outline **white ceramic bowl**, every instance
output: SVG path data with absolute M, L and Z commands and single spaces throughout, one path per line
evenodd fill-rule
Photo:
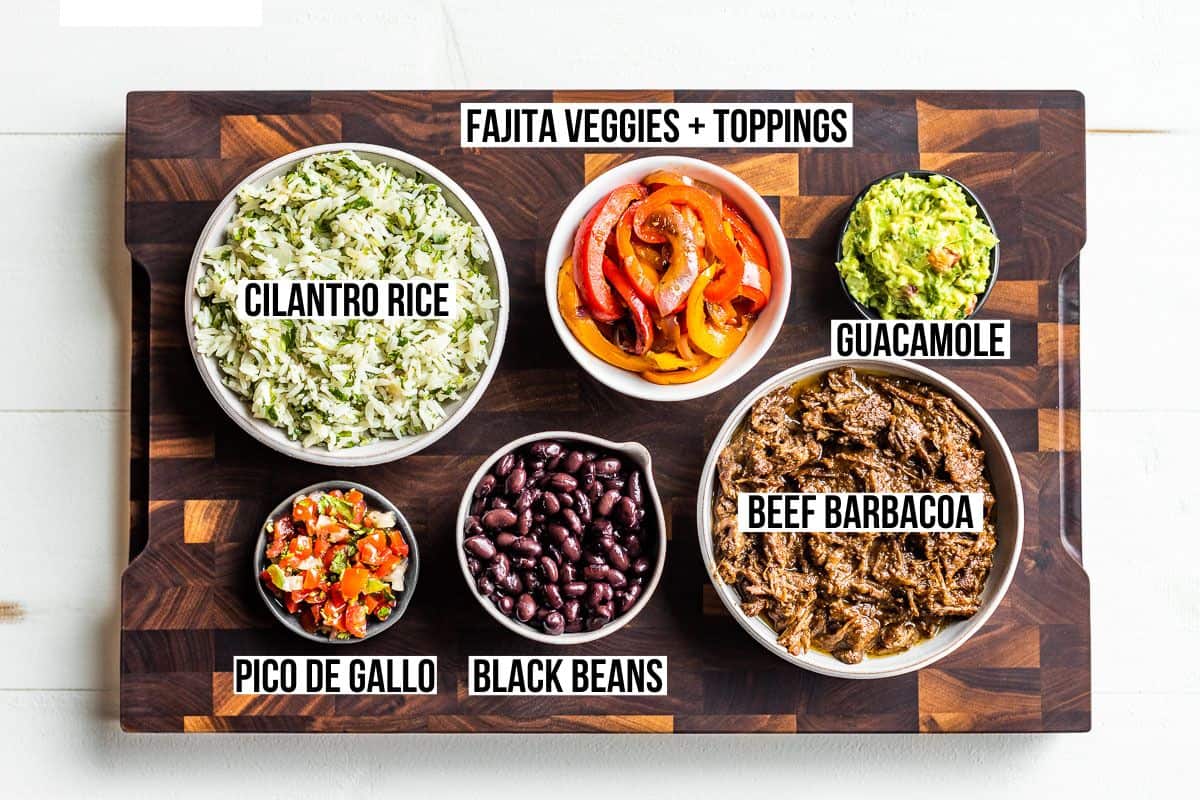
M 896 359 L 847 359 L 830 357 L 813 360 L 784 370 L 758 386 L 732 411 L 714 441 L 703 470 L 697 505 L 698 536 L 703 560 L 712 583 L 728 611 L 755 640 L 785 661 L 824 675 L 858 679 L 893 677 L 925 667 L 954 651 L 984 625 L 1000 603 L 1011 582 L 1019 560 L 1024 525 L 1021 483 L 1011 451 L 993 420 L 973 398 L 954 383 L 924 367 Z M 994 562 L 983 593 L 980 610 L 970 618 L 950 623 L 934 636 L 899 654 L 866 658 L 859 664 L 846 664 L 828 654 L 815 651 L 793 655 L 777 642 L 777 634 L 762 618 L 749 618 L 742 612 L 737 589 L 724 583 L 716 572 L 712 534 L 716 460 L 742 422 L 750 407 L 767 392 L 846 365 L 865 372 L 919 380 L 951 397 L 975 420 L 982 430 L 982 444 L 995 495 L 996 548 Z
M 706 396 L 731 384 L 755 366 L 774 342 L 788 310 L 791 286 L 791 263 L 787 243 L 778 220 L 757 192 L 732 172 L 702 160 L 678 156 L 653 156 L 620 164 L 594 179 L 569 204 L 556 225 L 547 250 L 545 269 L 545 292 L 551 319 L 561 340 L 574 359 L 592 376 L 609 387 L 629 396 L 658 401 L 681 401 Z M 771 263 L 772 293 L 769 301 L 736 351 L 713 374 L 692 383 L 669 385 L 653 384 L 635 373 L 610 365 L 586 350 L 568 329 L 558 310 L 557 277 L 563 261 L 571 255 L 576 229 L 583 218 L 596 203 L 618 186 L 638 182 L 656 170 L 670 170 L 716 186 L 744 213 L 762 240 Z
M 616 632 L 635 618 L 648 603 L 658 584 L 664 569 L 667 543 L 664 513 L 654 479 L 650 452 L 638 442 L 620 443 L 582 433 L 566 431 L 544 431 L 518 438 L 506 444 L 487 457 L 469 480 L 459 507 L 456 525 L 456 552 L 468 590 L 491 617 L 510 630 L 527 639 L 553 645 L 568 645 L 595 641 Z M 501 457 L 525 445 L 547 439 L 574 442 L 621 454 L 639 467 L 645 480 L 643 507 L 648 517 L 653 515 L 657 529 L 656 555 L 653 568 L 640 596 L 631 609 L 597 630 L 550 635 L 502 614 L 489 599 L 479 594 L 475 579 L 470 572 L 464 547 L 464 528 L 476 486 Z
M 223 411 L 243 430 L 256 440 L 277 451 L 306 462 L 339 466 L 364 466 L 388 462 L 416 453 L 437 441 L 462 421 L 482 396 L 498 365 L 508 323 L 509 299 L 507 276 L 503 255 L 497 237 L 480 209 L 459 185 L 431 164 L 394 148 L 362 143 L 334 143 L 302 149 L 269 162 L 246 177 L 239 185 L 260 184 L 288 171 L 305 158 L 316 154 L 349 150 L 370 161 L 388 163 L 409 177 L 419 172 L 428 181 L 440 186 L 449 206 L 482 230 L 491 255 L 487 271 L 499 302 L 491 337 L 488 362 L 477 383 L 464 397 L 446 406 L 447 417 L 437 428 L 420 434 L 332 451 L 322 446 L 307 447 L 289 439 L 283 430 L 252 416 L 249 404 L 223 384 L 216 359 L 199 355 L 196 346 L 193 319 L 200 306 L 200 297 L 193 291 L 199 272 L 200 260 L 205 250 L 223 243 L 228 225 L 235 212 L 237 187 L 223 198 L 207 222 L 191 258 L 184 300 L 184 318 L 191 352 L 204 382 Z

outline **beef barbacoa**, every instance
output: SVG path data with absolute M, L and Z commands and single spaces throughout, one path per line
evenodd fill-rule
M 974 615 L 991 566 L 995 542 L 993 512 L 994 498 L 977 425 L 948 397 L 919 382 L 865 374 L 844 367 L 824 374 L 817 382 L 776 389 L 754 404 L 742 426 L 719 456 L 714 536 L 717 570 L 722 580 L 737 589 L 746 615 L 763 617 L 778 634 L 778 642 L 794 655 L 814 647 L 852 665 L 867 656 L 897 653 L 936 633 L 946 620 Z M 740 533 L 736 518 L 737 492 L 983 492 L 986 521 L 982 533 Z

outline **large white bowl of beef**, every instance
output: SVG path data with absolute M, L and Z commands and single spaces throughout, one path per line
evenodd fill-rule
M 962 388 L 928 368 L 898 359 L 848 359 L 831 357 L 813 360 L 784 370 L 758 386 L 732 411 L 715 439 L 702 472 L 697 509 L 699 542 L 703 560 L 716 592 L 731 615 L 761 645 L 787 662 L 821 674 L 856 679 L 892 677 L 926 667 L 953 652 L 978 631 L 998 608 L 1012 580 L 1019 559 L 1024 523 L 1021 485 L 1015 462 L 1003 435 L 986 411 Z M 761 615 L 748 615 L 742 606 L 745 600 L 736 586 L 726 583 L 718 572 L 718 556 L 714 543 L 714 501 L 719 490 L 717 473 L 719 456 L 745 423 L 755 403 L 778 388 L 818 381 L 829 372 L 846 367 L 870 375 L 918 381 L 951 399 L 979 429 L 978 446 L 983 450 L 986 477 L 990 479 L 994 502 L 991 508 L 995 540 L 991 566 L 978 597 L 978 607 L 972 615 L 943 623 L 937 632 L 896 653 L 863 656 L 858 663 L 849 663 L 818 647 L 794 653 L 780 643 L 781 634 Z M 751 538 L 768 534 L 743 534 Z

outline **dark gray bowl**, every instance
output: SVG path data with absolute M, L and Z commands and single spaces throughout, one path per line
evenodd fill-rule
M 267 609 L 282 625 L 296 634 L 311 641 L 330 644 L 353 644 L 365 641 L 381 633 L 399 621 L 409 605 L 416 586 L 419 570 L 419 554 L 416 540 L 407 519 L 393 503 L 373 488 L 351 481 L 325 481 L 293 492 L 276 506 L 264 522 L 255 541 L 255 551 L 252 559 L 254 584 Z M 297 617 L 289 613 L 284 605 L 264 587 L 259 575 L 266 565 L 266 524 L 283 515 L 291 507 L 294 497 L 320 491 L 328 491 L 333 489 L 356 489 L 362 493 L 370 508 L 392 512 L 396 516 L 397 526 L 409 547 L 409 563 L 404 590 L 397 598 L 397 604 L 386 621 L 369 620 L 365 638 L 333 639 L 306 631 L 301 625 Z
M 842 243 L 854 209 L 870 188 L 881 182 L 906 175 L 923 178 L 938 175 L 958 185 L 963 191 L 969 203 L 976 208 L 993 233 L 996 233 L 996 228 L 986 208 L 970 188 L 950 175 L 934 171 L 918 169 L 895 171 L 869 182 L 858 194 L 851 203 L 838 235 L 834 263 L 843 292 L 848 300 L 861 316 L 868 319 L 881 319 L 879 312 L 875 309 L 864 305 L 853 297 L 836 266 L 843 258 Z M 988 282 L 983 292 L 979 294 L 975 308 L 966 318 L 972 318 L 982 309 L 997 279 L 999 260 L 1000 244 L 998 241 L 991 251 L 990 272 Z

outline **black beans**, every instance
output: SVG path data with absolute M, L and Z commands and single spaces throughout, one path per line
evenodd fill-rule
M 631 498 L 623 496 L 617 504 L 613 511 L 613 516 L 617 523 L 627 528 L 631 528 L 637 524 L 637 506 Z
M 517 519 L 517 514 L 506 508 L 498 508 L 489 511 L 483 516 L 481 521 L 484 527 L 490 530 L 496 530 L 509 527 L 516 523 Z
M 505 478 L 514 468 L 517 462 L 516 456 L 512 452 L 502 457 L 497 463 L 493 469 L 493 474 L 501 478 Z
M 530 453 L 536 458 L 543 460 L 547 460 L 555 457 L 559 455 L 563 452 L 563 448 L 558 442 L 550 441 L 539 441 L 529 446 Z
M 525 485 L 527 477 L 527 474 L 524 469 L 517 467 L 508 475 L 505 487 L 508 494 L 517 494 L 521 492 Z
M 617 490 L 613 489 L 604 492 L 597 505 L 596 509 L 598 514 L 602 516 L 607 516 L 612 513 L 614 507 L 621 497 L 621 493 Z
M 559 580 L 559 572 L 557 564 L 554 559 L 549 556 L 543 556 L 539 561 L 539 565 L 545 578 L 547 583 L 553 584 L 557 584 Z
M 606 553 L 610 564 L 616 569 L 623 573 L 630 569 L 630 561 L 628 555 L 622 546 L 614 542 L 607 548 Z
M 584 461 L 583 453 L 572 449 L 565 457 L 561 465 L 564 471 L 570 473 L 574 473 L 578 472 Z
M 573 537 L 568 537 L 562 543 L 562 552 L 567 559 L 572 562 L 578 562 L 582 556 L 582 548 L 578 540 Z
M 547 614 L 543 622 L 543 628 L 546 633 L 552 635 L 558 635 L 564 632 L 566 623 L 563 614 L 556 611 Z
M 640 473 L 635 470 L 629 473 L 626 483 L 626 495 L 640 508 L 643 504 L 643 493 Z
M 481 559 L 490 560 L 496 553 L 496 547 L 493 542 L 482 535 L 470 537 L 464 541 L 464 547 L 472 554 Z
M 574 449 L 557 440 L 541 440 L 501 456 L 474 488 L 469 517 L 464 521 L 463 542 L 469 570 L 481 595 L 489 598 L 501 613 L 552 635 L 598 629 L 633 608 L 642 593 L 657 542 L 656 531 L 643 531 L 644 478 L 638 468 L 620 455 L 583 448 Z
M 573 476 L 564 472 L 556 472 L 547 475 L 544 482 L 546 486 L 558 492 L 573 492 L 578 485 L 577 479 Z
M 481 479 L 475 490 L 474 495 L 477 498 L 482 498 L 491 495 L 496 485 L 496 479 L 494 475 L 488 474 Z
M 537 608 L 536 602 L 531 594 L 527 593 L 523 593 L 518 598 L 516 602 L 515 613 L 517 619 L 523 622 L 528 622 L 535 615 Z
M 607 458 L 599 459 L 595 462 L 595 474 L 599 476 L 614 476 L 618 474 L 621 468 L 621 461 L 616 458 L 611 457 Z

